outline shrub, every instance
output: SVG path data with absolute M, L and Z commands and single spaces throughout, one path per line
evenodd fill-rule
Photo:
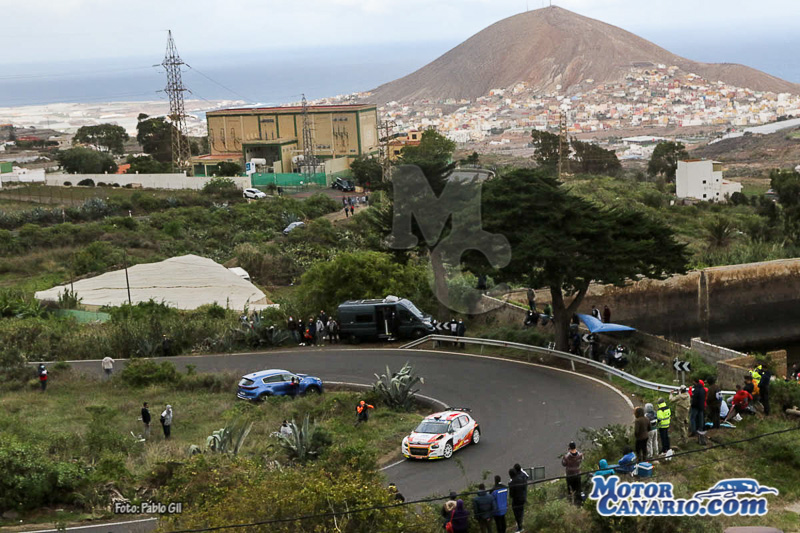
M 280 446 L 286 450 L 289 457 L 299 463 L 303 463 L 318 456 L 324 448 L 330 445 L 331 439 L 323 429 L 317 426 L 316 422 L 309 424 L 310 416 L 306 414 L 302 424 L 299 427 L 292 419 L 289 425 L 293 432 L 288 435 L 282 433 L 278 435 Z
M 317 218 L 325 214 L 340 210 L 340 204 L 334 200 L 329 196 L 322 193 L 316 193 L 303 202 L 302 208 L 307 218 Z
M 782 409 L 791 408 L 800 408 L 800 383 L 791 381 L 785 381 L 777 379 L 770 382 L 770 402 L 781 407 Z
M 233 180 L 229 178 L 219 177 L 215 177 L 208 181 L 203 187 L 202 192 L 208 195 L 212 195 L 225 198 L 237 198 L 241 195 L 241 191 L 238 188 Z
M 104 271 L 113 266 L 123 263 L 123 251 L 104 241 L 95 241 L 75 254 L 73 264 L 74 272 L 78 275 Z
M 73 184 L 69 181 L 64 181 L 63 186 L 70 186 Z
M 94 181 L 91 179 L 87 178 L 82 180 L 81 180 L 76 184 L 79 186 L 83 186 L 94 187 L 95 185 Z
M 136 359 L 127 361 L 124 368 L 117 377 L 128 385 L 134 387 L 144 387 L 149 385 L 166 383 L 177 384 L 182 376 L 177 370 L 174 364 L 170 362 L 164 362 L 158 363 L 150 359 Z

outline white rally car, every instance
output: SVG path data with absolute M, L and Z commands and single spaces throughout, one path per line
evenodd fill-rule
M 481 436 L 478 422 L 469 413 L 469 409 L 463 408 L 451 408 L 446 411 L 427 416 L 411 434 L 403 439 L 401 449 L 404 456 L 410 459 L 449 459 L 455 451 L 471 443 L 478 444 Z

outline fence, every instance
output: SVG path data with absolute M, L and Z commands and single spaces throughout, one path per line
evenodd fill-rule
M 651 390 L 669 392 L 677 390 L 680 386 L 672 385 L 667 385 L 649 381 L 638 377 L 600 362 L 552 349 L 512 342 L 487 339 L 460 337 L 444 335 L 430 335 L 401 346 L 401 349 L 411 349 L 427 342 L 437 341 L 442 342 L 471 344 L 494 347 L 515 349 L 532 353 L 543 356 L 550 356 L 568 360 L 571 365 L 571 369 L 575 372 L 575 363 L 583 364 L 606 373 L 609 377 L 613 375 L 640 387 Z M 736 391 L 721 391 L 727 395 L 732 395 Z
M 253 173 L 251 176 L 251 186 L 256 187 L 264 187 L 272 184 L 283 187 L 292 187 L 305 186 L 314 184 L 323 186 L 327 186 L 327 179 L 325 173 L 317 173 L 308 175 L 297 173 Z

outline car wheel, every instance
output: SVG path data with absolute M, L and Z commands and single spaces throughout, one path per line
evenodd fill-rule
M 446 460 L 447 459 L 451 458 L 453 454 L 453 447 L 451 442 L 448 442 L 445 446 L 443 452 L 443 456 Z
M 360 338 L 354 334 L 349 336 L 349 343 L 355 345 L 361 344 L 360 343 Z
M 268 398 L 272 396 L 273 395 L 269 392 L 263 392 L 258 398 L 259 401 L 264 401 Z
M 319 387 L 315 386 L 310 386 L 306 388 L 305 394 L 309 394 L 313 395 L 320 394 L 321 391 L 320 391 Z
M 476 427 L 473 431 L 471 441 L 471 443 L 477 445 L 480 441 L 481 436 L 480 431 L 478 427 Z
M 415 329 L 412 334 L 412 336 L 415 340 L 416 339 L 422 338 L 425 334 L 425 332 L 424 331 L 419 329 Z

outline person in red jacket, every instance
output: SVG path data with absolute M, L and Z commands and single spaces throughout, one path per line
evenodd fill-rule
M 736 384 L 736 392 L 732 400 L 732 407 L 726 417 L 725 422 L 727 422 L 737 414 L 748 414 L 749 412 L 748 408 L 750 403 L 753 399 L 752 395 L 747 391 L 742 389 L 742 385 Z

